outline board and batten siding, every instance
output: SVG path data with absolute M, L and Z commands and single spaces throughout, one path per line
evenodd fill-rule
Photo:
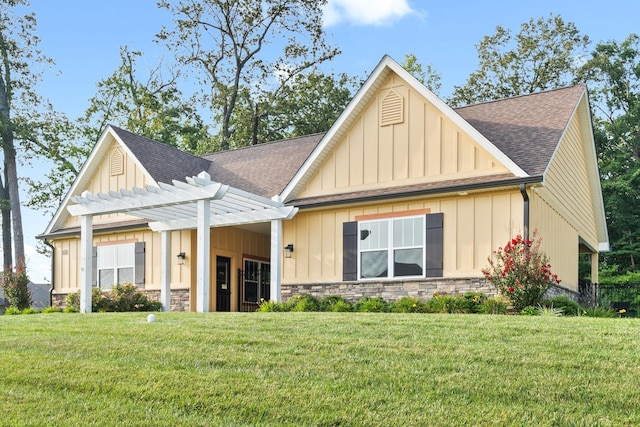
M 541 249 L 549 258 L 551 265 L 551 271 L 562 280 L 560 285 L 578 292 L 578 283 L 579 233 L 572 225 L 565 220 L 561 214 L 550 205 L 535 191 L 530 191 L 530 218 L 531 238 L 535 230 L 541 239 Z
M 581 132 L 578 115 L 575 115 L 569 124 L 553 158 L 545 177 L 545 186 L 536 190 L 541 197 L 561 216 L 563 220 L 576 230 L 580 237 L 592 250 L 597 251 L 599 245 L 592 196 L 589 186 L 589 179 L 583 143 L 584 137 Z
M 508 172 L 506 169 L 433 105 L 394 74 L 386 82 L 340 140 L 307 185 L 296 197 L 300 198 L 413 184 Z M 390 93 L 400 96 L 403 102 L 402 121 L 386 126 L 380 116 L 381 105 Z
M 96 170 L 88 184 L 82 191 L 88 191 L 94 194 L 101 193 L 107 193 L 110 191 L 118 191 L 122 189 L 130 189 L 134 187 L 142 188 L 151 183 L 142 169 L 137 166 L 136 162 L 129 158 L 124 150 L 120 148 L 118 143 L 114 141 L 111 145 L 103 161 Z M 114 214 L 98 215 L 93 218 L 94 224 L 137 219 L 136 217 L 120 213 Z M 78 227 L 80 224 L 79 217 L 74 217 L 69 215 L 63 226 L 64 228 L 73 227 Z M 121 172 L 113 169 L 112 159 L 121 157 Z
M 487 266 L 487 258 L 494 249 L 505 244 L 513 234 L 522 233 L 523 223 L 523 200 L 518 190 L 454 197 L 404 200 L 363 206 L 334 207 L 327 209 L 302 210 L 291 220 L 283 223 L 283 244 L 294 243 L 293 257 L 283 259 L 283 284 L 288 284 L 342 281 L 342 262 L 343 250 L 342 243 L 343 223 L 355 220 L 356 216 L 428 209 L 432 213 L 442 212 L 444 216 L 443 243 L 443 277 L 465 277 L 482 275 L 481 269 Z
M 161 234 L 142 229 L 133 231 L 103 234 L 94 234 L 93 246 L 122 243 L 145 242 L 145 260 L 144 289 L 160 289 L 160 274 Z M 80 252 L 80 240 L 76 238 L 68 238 L 66 239 L 57 239 L 52 241 L 55 253 L 54 260 L 55 265 L 54 292 L 59 293 L 77 292 L 79 288 L 80 272 L 79 256 Z M 171 247 L 170 251 L 171 265 L 171 280 L 172 288 L 188 288 L 191 282 L 191 277 L 189 269 L 175 266 L 175 255 L 182 251 L 187 252 L 191 245 L 191 231 L 172 231 L 171 236 Z

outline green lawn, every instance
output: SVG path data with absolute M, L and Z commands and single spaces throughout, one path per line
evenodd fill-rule
M 398 426 L 431 425 L 488 425 L 619 426 L 640 425 L 640 319 L 565 318 L 516 316 L 341 313 L 262 313 L 234 314 L 157 313 L 157 322 L 147 324 L 146 313 L 58 314 L 0 316 L 0 425 L 190 425 L 381 425 Z

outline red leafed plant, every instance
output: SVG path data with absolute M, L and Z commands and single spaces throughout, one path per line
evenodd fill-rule
M 535 306 L 541 303 L 546 292 L 552 284 L 560 284 L 557 274 L 552 274 L 551 266 L 545 253 L 540 250 L 541 238 L 534 232 L 533 240 L 526 240 L 519 234 L 504 246 L 493 252 L 488 258 L 489 266 L 482 270 L 486 278 L 497 288 L 498 292 L 509 299 L 515 310 L 519 311 L 528 306 Z
M 26 271 L 26 266 L 22 260 L 15 268 L 10 267 L 5 269 L 0 279 L 0 285 L 2 286 L 4 294 L 9 306 L 22 310 L 30 307 L 32 302 L 31 293 L 28 287 L 29 280 Z

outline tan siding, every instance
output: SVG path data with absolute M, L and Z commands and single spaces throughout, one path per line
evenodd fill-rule
M 300 198 L 353 191 L 413 184 L 506 172 L 506 168 L 502 166 L 467 134 L 418 92 L 411 88 L 395 75 L 392 75 L 371 100 L 359 117 L 355 119 L 350 128 L 333 149 L 332 153 L 325 159 L 316 174 L 296 196 Z M 392 90 L 403 97 L 404 113 L 401 120 L 390 125 L 380 125 L 379 114 L 382 99 Z
M 431 213 L 443 212 L 444 216 L 444 277 L 462 277 L 480 275 L 492 250 L 504 245 L 515 233 L 522 233 L 523 223 L 523 201 L 519 191 L 507 191 L 496 194 L 484 193 L 476 195 L 449 197 L 441 199 L 413 199 L 370 205 L 300 211 L 292 220 L 283 222 L 283 243 L 294 243 L 295 249 L 292 259 L 284 259 L 283 283 L 304 283 L 342 281 L 342 223 L 355 220 L 356 216 L 400 212 L 423 209 L 430 209 Z
M 594 249 L 598 249 L 598 239 L 592 199 L 590 188 L 579 120 L 576 115 L 570 123 L 550 166 L 545 178 L 545 187 L 538 190 L 540 195 L 570 224 L 576 229 L 580 236 Z
M 579 234 L 566 220 L 543 199 L 536 192 L 532 192 L 530 197 L 531 201 L 531 232 L 536 231 L 542 240 L 542 250 L 548 255 L 552 268 L 552 272 L 558 275 L 562 281 L 561 285 L 577 291 L 578 287 L 578 280 Z

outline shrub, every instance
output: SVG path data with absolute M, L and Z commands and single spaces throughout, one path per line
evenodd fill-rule
M 536 307 L 536 311 L 537 310 L 539 315 L 544 316 L 549 316 L 556 317 L 563 316 L 564 314 L 564 308 L 560 307 L 546 306 L 540 305 Z
M 525 240 L 519 235 L 507 243 L 504 248 L 500 247 L 488 257 L 489 267 L 482 270 L 488 280 L 496 287 L 500 294 L 508 298 L 516 311 L 520 311 L 529 306 L 533 307 L 541 303 L 547 290 L 554 283 L 559 285 L 561 281 L 557 275 L 551 273 L 551 266 L 546 255 L 540 249 L 541 239 L 534 232 L 534 240 Z
M 74 306 L 68 306 L 64 308 L 64 313 L 79 313 L 79 308 L 78 308 Z
M 353 306 L 353 310 L 357 312 L 387 312 L 389 307 L 387 302 L 381 297 L 373 297 L 373 298 L 365 296 L 359 299 Z
M 31 293 L 28 287 L 29 280 L 26 271 L 26 267 L 23 261 L 20 261 L 14 270 L 12 267 L 5 269 L 0 279 L 0 283 L 4 292 L 4 295 L 9 307 L 14 307 L 20 310 L 28 309 L 32 303 Z
M 127 284 L 117 284 L 109 291 L 104 291 L 96 287 L 92 288 L 92 305 L 91 310 L 94 312 L 127 312 L 136 311 L 140 312 L 159 311 L 163 308 L 160 301 L 150 301 L 144 293 L 138 290 L 137 285 Z M 78 312 L 80 305 L 80 292 L 68 294 L 65 299 L 68 307 L 74 307 Z
M 591 308 L 586 308 L 582 311 L 581 315 L 588 317 L 609 318 L 613 318 L 618 316 L 617 312 L 611 308 L 607 308 L 598 306 Z
M 489 298 L 485 300 L 482 304 L 480 308 L 480 313 L 487 314 L 508 314 L 508 304 L 506 300 L 501 296 L 496 296 L 498 297 Z
M 256 312 L 280 312 L 284 311 L 283 305 L 284 304 L 273 301 L 269 300 L 270 301 L 266 301 L 262 300 Z
M 463 296 L 464 304 L 469 313 L 480 313 L 482 308 L 483 303 L 488 299 L 487 295 L 481 292 L 466 292 Z
M 339 312 L 347 312 L 352 311 L 352 307 L 350 302 L 343 297 L 338 295 L 329 295 L 331 296 L 326 296 L 320 300 L 320 311 Z
M 425 304 L 423 300 L 414 297 L 406 296 L 391 303 L 389 307 L 389 312 L 402 313 L 418 313 L 425 312 Z
M 41 312 L 37 310 L 29 307 L 30 308 L 24 308 L 26 309 L 22 310 L 21 314 L 37 314 Z
M 436 293 L 435 291 L 434 297 L 426 301 L 425 306 L 426 312 L 431 313 L 469 313 L 468 302 L 463 296 L 450 296 Z
M 320 303 L 318 299 L 312 295 L 308 294 L 304 294 L 300 295 L 296 295 L 283 304 L 283 311 L 307 312 L 311 312 L 320 311 Z
M 572 316 L 576 316 L 580 314 L 583 310 L 582 306 L 575 301 L 568 297 L 563 295 L 559 295 L 550 299 L 545 300 L 542 305 L 545 307 L 552 307 L 558 309 L 562 309 L 563 315 Z
M 61 308 L 53 307 L 50 306 L 45 308 L 42 311 L 42 313 L 46 314 L 51 313 L 60 313 L 64 311 Z
M 21 314 L 21 310 L 16 307 L 12 306 L 11 306 L 6 309 L 4 314 L 7 315 L 17 315 Z
M 522 309 L 520 312 L 521 315 L 530 316 L 537 316 L 541 314 L 535 307 L 531 306 L 527 306 L 523 308 Z

